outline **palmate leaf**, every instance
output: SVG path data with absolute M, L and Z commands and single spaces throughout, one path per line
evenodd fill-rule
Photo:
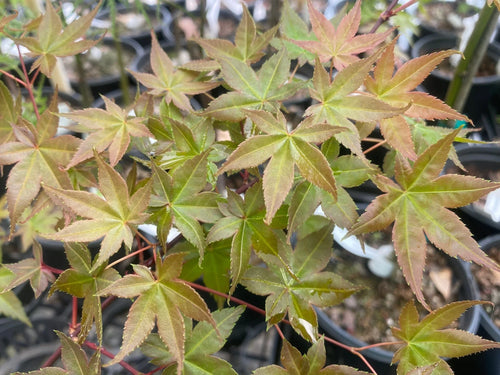
M 29 49 L 31 55 L 37 57 L 32 66 L 32 71 L 39 67 L 42 73 L 50 77 L 53 69 L 56 63 L 56 57 L 69 56 L 78 54 L 88 49 L 97 44 L 100 40 L 88 40 L 82 39 L 100 7 L 101 1 L 87 14 L 78 18 L 64 28 L 62 22 L 50 1 L 46 3 L 46 13 L 41 17 L 35 37 L 27 36 L 15 39 L 17 43 Z
M 276 365 L 267 366 L 258 369 L 252 374 L 259 375 L 284 375 L 288 374 L 293 375 L 368 375 L 368 373 L 360 371 L 348 366 L 336 365 L 330 365 L 325 367 L 326 358 L 326 354 L 323 337 L 310 347 L 304 356 L 286 340 L 284 339 L 280 357 L 283 367 Z
M 209 191 L 204 191 L 207 179 L 207 164 L 208 150 L 187 161 L 175 170 L 171 175 L 153 163 L 153 195 L 151 201 L 151 206 L 153 213 L 152 218 L 158 222 L 158 235 L 162 244 L 166 244 L 168 233 L 174 224 L 185 238 L 199 250 L 202 258 L 205 247 L 205 236 L 200 221 L 212 223 L 219 219 L 221 215 L 216 202 L 217 194 Z
M 112 268 L 106 269 L 103 265 L 94 271 L 91 270 L 92 266 L 90 251 L 84 244 L 78 243 L 65 243 L 65 247 L 66 255 L 71 266 L 71 268 L 64 271 L 53 284 L 50 293 L 59 290 L 79 298 L 84 298 L 83 302 L 81 328 L 78 337 L 80 344 L 85 340 L 95 321 L 96 333 L 99 342 L 102 343 L 102 314 L 100 297 L 96 296 L 98 292 L 120 278 L 119 272 Z
M 351 229 L 347 235 L 355 235 L 380 230 L 394 222 L 393 239 L 398 262 L 411 289 L 421 303 L 427 307 L 421 290 L 427 239 L 437 247 L 451 256 L 474 262 L 491 269 L 500 270 L 500 266 L 483 253 L 467 228 L 454 213 L 446 209 L 459 207 L 475 201 L 485 194 L 498 188 L 500 183 L 494 183 L 470 176 L 448 175 L 440 176 L 453 142 L 460 129 L 456 129 L 428 148 L 418 157 L 412 168 L 402 156 L 397 157 L 395 169 L 395 182 L 380 175 L 373 180 L 385 194 L 378 196 L 368 207 L 357 223 Z
M 404 64 L 394 73 L 394 54 L 395 40 L 384 51 L 376 65 L 373 76 L 367 76 L 365 83 L 367 90 L 386 103 L 396 107 L 405 107 L 409 108 L 403 114 L 390 118 L 380 120 L 380 128 L 385 140 L 395 149 L 402 153 L 405 157 L 415 160 L 417 156 L 411 134 L 411 129 L 404 116 L 428 120 L 443 119 L 454 119 L 466 121 L 470 121 L 467 117 L 459 113 L 440 100 L 426 93 L 420 92 L 415 90 L 437 65 L 446 58 L 458 52 L 451 50 L 437 52 L 419 57 L 408 61 Z
M 312 305 L 323 307 L 334 305 L 356 292 L 359 288 L 335 274 L 327 271 L 321 271 L 327 264 L 331 256 L 333 241 L 332 234 L 333 226 L 330 222 L 318 230 L 298 240 L 296 248 L 289 256 L 289 264 L 295 278 L 270 262 L 267 268 L 253 266 L 245 274 L 241 283 L 253 293 L 260 295 L 267 295 L 266 302 L 266 319 L 269 326 L 278 323 L 288 314 L 292 327 L 308 340 L 316 340 L 318 335 L 317 326 L 317 317 Z
M 12 127 L 12 124 L 16 124 L 21 113 L 21 100 L 17 99 L 15 102 L 11 93 L 7 87 L 4 83 L 0 81 L 0 144 L 2 144 L 14 140 L 14 135 Z
M 5 267 L 0 267 L 0 313 L 8 317 L 13 319 L 17 319 L 30 326 L 32 325 L 29 319 L 24 310 L 22 303 L 17 296 L 13 291 L 9 290 L 8 286 L 14 279 L 16 277 L 12 271 Z
M 354 6 L 349 12 L 340 22 L 337 28 L 321 13 L 313 7 L 311 0 L 308 0 L 308 7 L 312 28 L 317 40 L 293 40 L 294 43 L 318 56 L 321 62 L 332 61 L 334 67 L 339 71 L 359 59 L 358 55 L 374 48 L 388 37 L 393 30 L 387 30 L 386 32 L 375 34 L 356 35 L 360 24 L 361 16 L 360 0 L 358 0 Z
M 103 196 L 102 198 L 95 194 L 83 191 L 67 190 L 58 189 L 45 184 L 44 189 L 53 200 L 85 219 L 77 220 L 55 233 L 42 235 L 46 238 L 68 242 L 88 242 L 102 239 L 99 255 L 90 271 L 94 271 L 111 256 L 118 251 L 123 243 L 129 251 L 132 246 L 133 236 L 137 226 L 144 223 L 149 215 L 145 213 L 150 197 L 151 185 L 150 181 L 140 188 L 130 197 L 126 183 L 119 173 L 103 160 L 99 155 L 95 154 L 98 167 L 99 189 Z
M 379 50 L 369 57 L 358 61 L 351 64 L 337 74 L 332 82 L 327 72 L 317 60 L 313 77 L 313 89 L 311 89 L 311 98 L 316 99 L 319 103 L 307 108 L 306 115 L 311 116 L 318 122 L 326 122 L 330 124 L 345 127 L 344 131 L 335 136 L 342 144 L 358 155 L 362 155 L 358 130 L 351 120 L 366 122 L 371 122 L 393 117 L 404 112 L 407 109 L 394 107 L 374 97 L 355 92 L 360 88 L 382 50 Z
M 252 248 L 256 249 L 257 255 L 272 255 L 279 260 L 278 264 L 285 265 L 286 261 L 285 239 L 282 231 L 274 229 L 264 223 L 265 212 L 263 191 L 261 183 L 257 183 L 247 190 L 244 201 L 238 194 L 228 190 L 227 202 L 219 202 L 220 210 L 225 216 L 216 222 L 208 234 L 207 242 L 212 243 L 224 239 L 231 238 L 230 269 L 231 285 L 230 294 L 234 290 L 249 266 Z
M 283 46 L 291 59 L 297 59 L 299 64 L 302 65 L 307 61 L 314 61 L 316 55 L 297 45 L 292 41 L 306 41 L 317 40 L 313 32 L 309 31 L 307 24 L 304 21 L 293 9 L 290 5 L 289 1 L 285 0 L 282 7 L 279 28 L 281 38 L 276 38 L 272 40 L 272 45 L 279 49 Z
M 208 56 L 218 61 L 230 57 L 248 63 L 253 63 L 259 60 L 265 54 L 261 51 L 266 48 L 276 32 L 277 27 L 272 28 L 259 35 L 254 21 L 246 6 L 243 6 L 243 13 L 235 34 L 234 45 L 231 41 L 224 39 L 196 39 L 196 42 L 203 47 Z
M 241 143 L 235 151 L 231 154 L 218 173 L 254 167 L 270 159 L 264 171 L 263 182 L 264 197 L 266 208 L 265 222 L 270 223 L 277 211 L 281 206 L 292 186 L 295 166 L 297 167 L 302 176 L 312 183 L 328 192 L 335 198 L 336 194 L 336 187 L 333 173 L 327 161 L 315 144 L 321 143 L 343 129 L 326 124 L 315 124 L 305 120 L 290 132 L 287 130 L 285 117 L 281 112 L 277 112 L 277 117 L 266 111 L 244 111 L 258 128 L 266 134 L 254 136 Z
M 277 111 L 282 101 L 292 96 L 300 88 L 304 86 L 304 82 L 290 81 L 290 59 L 283 49 L 265 61 L 261 68 L 257 73 L 245 63 L 234 58 L 226 58 L 220 61 L 221 67 L 221 73 L 225 81 L 233 90 L 220 96 L 211 102 L 202 114 L 223 121 L 239 121 L 245 118 L 244 109 L 266 110 L 273 112 Z
M 124 328 L 122 344 L 120 351 L 108 365 L 117 363 L 137 347 L 142 344 L 152 330 L 156 322 L 159 336 L 168 349 L 177 364 L 177 374 L 182 374 L 185 358 L 185 330 L 183 314 L 198 321 L 208 321 L 217 331 L 217 324 L 211 315 L 205 302 L 193 289 L 178 278 L 181 272 L 184 254 L 176 253 L 157 261 L 154 275 L 147 267 L 140 265 L 134 265 L 135 274 L 126 276 L 100 291 L 99 295 L 113 295 L 124 298 L 138 297 L 134 302 L 131 308 Z
M 244 310 L 243 305 L 236 308 L 228 308 L 216 311 L 212 313 L 213 318 L 216 324 L 215 327 L 204 321 L 199 323 L 190 331 L 186 333 L 184 364 L 183 375 L 209 374 L 214 373 L 226 375 L 236 375 L 230 364 L 222 359 L 212 355 L 219 351 L 223 346 L 233 327 Z M 159 366 L 171 363 L 172 357 L 165 345 L 158 334 L 151 334 L 141 346 L 142 352 L 150 358 L 152 358 L 152 363 Z M 177 369 L 177 363 L 166 367 L 163 373 L 164 375 L 175 374 Z
M 71 184 L 68 174 L 62 169 L 71 159 L 80 142 L 78 138 L 68 135 L 56 136 L 58 126 L 57 109 L 57 95 L 56 93 L 49 106 L 41 115 L 36 127 L 24 120 L 11 125 L 16 139 L 0 145 L 0 165 L 7 165 L 16 163 L 10 172 L 7 182 L 7 199 L 12 231 L 28 206 L 38 194 L 42 183 L 61 189 L 71 189 Z
M 171 60 L 166 53 L 160 46 L 154 32 L 152 32 L 152 43 L 150 60 L 153 73 L 130 72 L 139 82 L 149 89 L 150 94 L 156 96 L 162 96 L 167 103 L 173 102 L 177 107 L 188 111 L 192 111 L 192 107 L 187 95 L 192 95 L 204 93 L 218 86 L 219 82 L 213 82 L 200 80 L 196 72 L 176 68 Z
M 394 355 L 393 363 L 399 362 L 397 370 L 398 375 L 408 374 L 418 367 L 427 367 L 432 370 L 429 374 L 437 375 L 454 374 L 451 369 L 441 357 L 451 358 L 465 356 L 492 348 L 500 348 L 500 343 L 487 340 L 468 332 L 455 329 L 445 328 L 455 320 L 470 307 L 485 302 L 477 301 L 462 301 L 451 303 L 432 312 L 419 321 L 419 315 L 414 303 L 410 300 L 401 311 L 399 322 L 400 328 L 392 328 L 393 335 L 405 343 Z
M 68 169 L 94 156 L 94 150 L 100 153 L 108 149 L 109 151 L 110 165 L 115 166 L 123 156 L 127 150 L 130 143 L 131 137 L 154 137 L 144 123 L 145 119 L 140 117 L 133 117 L 129 115 L 128 109 L 123 109 L 106 97 L 102 96 L 107 110 L 96 108 L 89 108 L 68 113 L 63 114 L 62 116 L 73 120 L 87 129 L 90 134 L 85 139 L 81 144 L 68 165 L 65 167 Z
M 16 263 L 3 264 L 3 266 L 11 271 L 14 275 L 14 277 L 9 284 L 5 287 L 4 291 L 8 291 L 21 284 L 29 280 L 36 298 L 39 298 L 42 292 L 48 287 L 49 283 L 54 281 L 54 275 L 49 271 L 43 268 L 42 249 L 41 245 L 37 241 L 33 241 L 33 250 L 34 258 L 24 259 Z

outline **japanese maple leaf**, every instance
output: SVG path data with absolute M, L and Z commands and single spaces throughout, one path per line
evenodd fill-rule
M 152 33 L 152 43 L 150 59 L 151 68 L 154 74 L 138 72 L 130 72 L 139 82 L 149 89 L 150 94 L 156 96 L 162 96 L 167 103 L 173 102 L 178 107 L 185 110 L 192 111 L 192 107 L 187 95 L 194 95 L 204 93 L 219 85 L 219 83 L 200 80 L 199 73 L 191 71 L 176 68 L 171 60 L 166 53 L 160 46 L 154 33 Z
M 285 240 L 282 231 L 274 229 L 264 223 L 265 212 L 264 199 L 261 183 L 255 183 L 245 194 L 245 199 L 228 189 L 228 195 L 227 202 L 219 202 L 219 207 L 224 217 L 217 221 L 210 231 L 207 237 L 207 242 L 210 243 L 232 237 L 230 257 L 230 274 L 232 279 L 230 293 L 232 293 L 249 266 L 252 248 L 256 250 L 258 254 L 267 254 L 272 255 L 281 260 L 279 264 L 284 265 L 285 261 L 283 258 L 281 249 L 285 244 Z
M 107 109 L 93 108 L 78 110 L 60 115 L 69 118 L 75 121 L 86 128 L 90 133 L 81 144 L 77 151 L 67 166 L 68 169 L 94 156 L 94 150 L 100 153 L 107 149 L 109 150 L 110 165 L 114 166 L 119 162 L 127 150 L 132 136 L 137 137 L 154 137 L 144 123 L 145 119 L 141 117 L 134 117 L 129 115 L 129 110 L 122 108 L 112 101 L 104 96 L 102 96 Z
M 360 371 L 348 366 L 338 365 L 331 365 L 324 367 L 326 362 L 326 352 L 323 337 L 308 349 L 307 353 L 303 355 L 299 350 L 294 347 L 286 340 L 283 341 L 280 358 L 283 366 L 273 365 L 259 368 L 252 374 L 259 375 L 345 375 L 368 375 L 368 373 Z
M 313 32 L 309 31 L 308 25 L 304 21 L 294 10 L 292 6 L 290 6 L 289 1 L 284 1 L 282 6 L 279 27 L 281 38 L 274 38 L 271 44 L 278 49 L 282 49 L 282 45 L 286 49 L 290 58 L 298 60 L 299 65 L 303 65 L 307 61 L 314 62 L 316 55 L 297 45 L 294 41 L 308 41 L 317 40 Z
M 500 270 L 500 266 L 483 253 L 467 228 L 454 213 L 445 208 L 456 208 L 473 202 L 489 192 L 498 188 L 500 183 L 494 183 L 470 176 L 450 175 L 440 175 L 446 161 L 453 142 L 460 129 L 456 129 L 428 148 L 420 155 L 412 166 L 400 155 L 396 158 L 395 173 L 395 182 L 383 176 L 376 177 L 374 181 L 385 194 L 378 196 L 368 207 L 357 223 L 351 229 L 347 235 L 353 235 L 380 230 L 394 222 L 393 241 L 398 262 L 411 289 L 421 303 L 427 306 L 422 293 L 422 280 L 426 254 L 426 240 L 431 241 L 435 246 L 453 257 L 458 256 L 467 261 L 472 261 L 495 270 Z
M 317 55 L 322 63 L 331 60 L 334 67 L 339 71 L 359 59 L 358 55 L 372 49 L 382 42 L 394 31 L 390 29 L 383 33 L 373 34 L 356 35 L 360 24 L 361 16 L 360 0 L 356 1 L 354 6 L 340 22 L 337 28 L 320 12 L 313 7 L 311 0 L 308 0 L 308 7 L 312 29 L 318 40 L 298 40 L 292 41 L 297 45 Z
M 99 295 L 113 295 L 123 298 L 130 298 L 138 296 L 130 309 L 124 329 L 121 350 L 109 364 L 117 363 L 137 347 L 145 340 L 156 324 L 160 338 L 168 348 L 177 365 L 177 375 L 182 373 L 185 356 L 185 327 L 183 314 L 198 321 L 208 321 L 215 329 L 216 323 L 212 317 L 204 300 L 193 289 L 178 278 L 182 270 L 184 254 L 176 253 L 168 256 L 162 260 L 158 258 L 154 275 L 149 268 L 138 264 L 133 266 L 135 274 L 126 276 L 110 285 L 99 293 Z
M 42 183 L 58 188 L 71 189 L 71 183 L 67 173 L 62 167 L 70 161 L 81 140 L 69 135 L 56 136 L 58 125 L 56 94 L 50 105 L 41 115 L 36 127 L 25 120 L 21 120 L 16 124 L 11 124 L 16 139 L 0 145 L 0 165 L 17 164 L 11 169 L 7 182 L 7 198 L 12 231 L 25 210 L 38 194 Z
M 264 171 L 263 182 L 264 197 L 266 208 L 266 223 L 270 223 L 276 212 L 281 206 L 292 186 L 294 177 L 295 164 L 304 178 L 336 197 L 335 179 L 326 159 L 317 147 L 313 144 L 322 142 L 339 132 L 341 128 L 325 124 L 315 124 L 310 121 L 305 120 L 289 133 L 284 115 L 279 110 L 276 117 L 269 112 L 259 111 L 244 111 L 248 116 L 265 135 L 257 135 L 246 140 L 231 154 L 218 173 L 243 169 L 257 166 L 270 159 Z
M 83 298 L 81 329 L 78 335 L 80 344 L 85 340 L 95 321 L 97 339 L 102 343 L 102 317 L 101 300 L 96 294 L 101 290 L 120 278 L 119 272 L 112 268 L 105 268 L 105 263 L 92 272 L 92 266 L 91 257 L 88 247 L 81 243 L 65 243 L 65 252 L 71 268 L 64 271 L 52 285 L 49 297 L 56 289 L 72 295 L 78 298 Z
M 360 185 L 374 175 L 377 169 L 366 160 L 352 155 L 345 155 L 339 156 L 339 147 L 338 142 L 332 138 L 322 144 L 321 149 L 329 163 L 335 177 L 337 189 L 337 198 L 335 201 L 330 194 L 307 181 L 303 181 L 297 184 L 291 197 L 288 212 L 288 238 L 312 215 L 313 215 L 320 204 L 324 214 L 333 221 L 336 226 L 343 228 L 350 228 L 355 222 L 358 217 L 357 207 L 351 196 L 345 189 Z
M 7 286 L 4 290 L 10 290 L 28 280 L 37 299 L 50 283 L 54 281 L 54 275 L 49 271 L 43 268 L 42 250 L 41 245 L 35 241 L 33 243 L 33 251 L 34 257 L 32 258 L 24 259 L 16 263 L 3 264 L 3 266 L 10 270 L 14 274 L 14 278 Z
M 263 50 L 270 42 L 277 30 L 277 26 L 270 29 L 259 35 L 254 21 L 246 6 L 243 6 L 243 15 L 235 33 L 234 44 L 230 41 L 225 39 L 196 39 L 196 42 L 202 46 L 209 57 L 218 60 L 230 57 L 248 63 L 252 63 L 257 61 L 264 55 Z
M 326 122 L 344 127 L 345 131 L 335 135 L 339 141 L 358 155 L 362 155 L 358 130 L 351 120 L 366 122 L 371 122 L 395 116 L 404 112 L 406 108 L 400 108 L 394 107 L 374 97 L 356 92 L 360 88 L 380 53 L 379 50 L 371 56 L 353 63 L 338 73 L 331 83 L 329 75 L 317 60 L 313 77 L 313 87 L 310 91 L 311 98 L 320 102 L 309 107 L 306 112 L 306 116 L 313 116 L 317 122 Z
M 63 24 L 51 2 L 46 2 L 46 13 L 42 16 L 36 33 L 36 37 L 26 36 L 15 39 L 16 42 L 30 50 L 30 56 L 37 57 L 31 68 L 32 71 L 39 67 L 42 73 L 50 77 L 58 57 L 75 55 L 84 51 L 92 47 L 97 44 L 100 40 L 88 40 L 82 39 L 87 31 L 101 4 L 101 1 L 87 14 L 78 18 L 63 29 Z
M 145 213 L 150 198 L 151 182 L 140 188 L 130 197 L 126 182 L 109 164 L 105 163 L 99 155 L 95 154 L 98 167 L 99 190 L 103 197 L 85 191 L 65 190 L 46 185 L 44 189 L 54 201 L 85 219 L 77 220 L 55 233 L 51 234 L 44 234 L 43 236 L 50 239 L 71 242 L 87 242 L 102 239 L 98 258 L 94 262 L 91 271 L 93 272 L 111 256 L 118 251 L 123 243 L 127 249 L 131 249 L 134 233 L 138 225 L 144 223 L 149 215 Z
M 290 81 L 290 60 L 285 51 L 285 49 L 269 57 L 257 73 L 245 63 L 237 59 L 228 57 L 220 61 L 222 75 L 225 81 L 234 90 L 218 97 L 210 103 L 203 113 L 218 120 L 229 121 L 239 121 L 245 118 L 244 109 L 255 109 L 276 112 L 279 108 L 281 102 L 291 96 L 304 85 L 304 82 Z
M 199 322 L 194 328 L 186 324 L 186 334 L 184 364 L 184 374 L 196 374 L 202 372 L 208 374 L 237 375 L 230 363 L 214 355 L 216 353 L 221 350 L 227 338 L 230 334 L 236 322 L 240 317 L 244 309 L 243 305 L 235 308 L 227 308 L 215 311 L 211 314 L 216 324 L 215 327 L 205 321 Z M 158 366 L 168 365 L 164 371 L 165 375 L 176 372 L 177 363 L 172 363 L 172 356 L 161 339 L 159 335 L 155 333 L 150 335 L 141 346 L 141 351 L 150 358 L 152 363 Z
M 242 283 L 248 290 L 258 295 L 267 295 L 266 302 L 266 319 L 269 326 L 278 323 L 288 314 L 292 327 L 305 338 L 313 341 L 317 339 L 317 315 L 312 305 L 323 307 L 335 305 L 360 289 L 334 273 L 320 270 L 325 268 L 331 256 L 333 241 L 332 233 L 333 225 L 329 222 L 316 231 L 298 240 L 295 250 L 288 255 L 290 267 L 295 276 L 285 273 L 282 268 L 269 263 L 267 268 L 253 266 L 243 275 Z
M 4 83 L 0 81 L 0 144 L 6 143 L 15 139 L 12 127 L 12 124 L 16 124 L 21 113 L 21 100 L 17 99 L 15 102 L 13 99 L 13 95 Z
M 10 318 L 19 320 L 31 327 L 31 323 L 25 311 L 22 303 L 14 291 L 10 290 L 9 285 L 16 277 L 14 273 L 3 265 L 0 269 L 0 313 Z
M 386 103 L 396 107 L 408 107 L 404 113 L 390 118 L 379 120 L 380 128 L 385 140 L 394 148 L 408 158 L 415 160 L 417 156 L 415 152 L 410 127 L 404 116 L 408 117 L 428 120 L 443 119 L 454 119 L 466 121 L 470 121 L 467 117 L 459 113 L 437 98 L 426 93 L 415 90 L 437 65 L 444 59 L 458 52 L 453 50 L 441 51 L 426 55 L 407 61 L 394 74 L 394 54 L 395 40 L 384 51 L 377 63 L 372 76 L 367 76 L 365 83 L 367 90 Z
M 26 373 L 17 372 L 12 375 L 69 375 L 97 375 L 101 373 L 101 351 L 97 349 L 90 359 L 80 345 L 61 332 L 55 331 L 61 342 L 61 360 L 65 369 L 58 367 L 44 367 L 39 370 Z
M 409 374 L 415 368 L 435 365 L 440 371 L 435 370 L 432 374 L 454 374 L 449 365 L 441 357 L 451 358 L 465 356 L 491 348 L 500 348 L 500 343 L 486 340 L 469 332 L 455 329 L 445 328 L 460 316 L 466 309 L 484 302 L 478 301 L 460 301 L 451 303 L 432 312 L 421 320 L 412 300 L 406 304 L 401 313 L 399 320 L 400 328 L 392 328 L 393 335 L 405 343 L 394 355 L 393 363 L 399 362 L 397 369 L 397 375 Z
M 197 247 L 202 255 L 205 247 L 205 236 L 200 221 L 212 223 L 219 219 L 221 215 L 216 202 L 218 196 L 215 192 L 202 191 L 205 187 L 207 179 L 207 159 L 208 153 L 204 152 L 187 161 L 170 174 L 152 163 L 153 169 L 153 195 L 151 200 L 152 216 L 158 227 L 158 235 L 161 243 L 165 244 L 170 230 L 173 224 L 191 244 Z

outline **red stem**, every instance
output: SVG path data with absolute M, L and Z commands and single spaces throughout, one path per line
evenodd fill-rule
M 42 269 L 44 269 L 49 271 L 55 274 L 61 274 L 65 271 L 46 265 L 47 264 L 42 264 Z
M 39 110 L 34 97 L 33 91 L 33 87 L 31 84 L 27 84 L 26 87 L 28 91 L 29 96 L 32 103 L 37 120 L 41 119 L 40 118 Z M 29 77 L 19 45 L 17 45 L 18 52 L 22 69 L 25 76 L 25 82 L 27 83 L 31 83 Z
M 78 323 L 78 300 L 74 295 L 72 298 L 72 318 L 71 329 L 75 329 Z
M 12 79 L 18 83 L 25 87 L 27 87 L 27 84 L 25 82 L 11 74 L 4 70 L 0 69 L 0 73 L 1 73 Z
M 112 353 L 108 351 L 104 348 L 98 346 L 91 342 L 85 341 L 84 345 L 93 350 L 97 350 L 101 352 L 102 354 L 111 359 L 113 359 L 116 357 Z M 135 375 L 139 375 L 142 374 L 131 366 L 131 365 L 124 361 L 119 361 L 119 363 L 124 369 L 128 370 L 131 374 Z
M 60 357 L 62 349 L 61 345 L 42 365 L 41 368 L 49 367 L 54 364 L 56 360 Z

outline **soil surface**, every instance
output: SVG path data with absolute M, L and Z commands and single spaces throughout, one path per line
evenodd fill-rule
M 476 12 L 472 6 L 465 4 L 458 4 L 455 2 L 436 1 L 438 2 L 430 2 L 424 5 L 425 11 L 423 12 L 419 12 L 418 17 L 423 24 L 441 31 L 451 32 L 456 31 L 461 32 L 463 29 L 462 18 L 472 15 Z
M 359 339 L 370 344 L 380 342 L 395 341 L 390 329 L 391 326 L 399 326 L 399 314 L 404 305 L 411 299 L 415 299 L 403 276 L 402 271 L 396 266 L 392 276 L 388 278 L 380 278 L 371 273 L 368 269 L 366 259 L 360 258 L 344 250 L 337 245 L 334 248 L 334 260 L 330 265 L 331 270 L 358 285 L 366 286 L 368 288 L 353 295 L 340 304 L 325 310 L 335 323 Z M 449 257 L 428 244 L 426 266 L 423 281 L 423 291 L 426 300 L 433 310 L 453 301 L 460 300 L 460 282 L 453 277 L 451 268 L 449 264 Z M 379 232 L 379 237 L 375 240 L 382 244 L 391 234 Z M 417 303 L 422 316 L 426 315 L 424 309 Z M 376 243 L 367 241 L 371 246 L 377 247 Z M 391 350 L 389 346 L 385 349 Z

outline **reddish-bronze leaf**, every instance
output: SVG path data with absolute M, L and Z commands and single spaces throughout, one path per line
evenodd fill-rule
M 467 228 L 456 215 L 447 209 L 465 205 L 498 188 L 500 184 L 472 177 L 449 175 L 439 176 L 447 159 L 453 141 L 461 129 L 457 129 L 428 148 L 415 162 L 412 168 L 402 156 L 396 158 L 396 183 L 379 175 L 375 180 L 378 186 L 385 194 L 377 197 L 368 207 L 366 211 L 348 233 L 354 235 L 379 230 L 394 222 L 393 239 L 398 262 L 404 273 L 406 279 L 417 298 L 422 304 L 426 305 L 421 289 L 427 237 L 438 248 L 452 256 L 475 262 L 489 268 L 500 270 L 500 266 L 483 253 Z

